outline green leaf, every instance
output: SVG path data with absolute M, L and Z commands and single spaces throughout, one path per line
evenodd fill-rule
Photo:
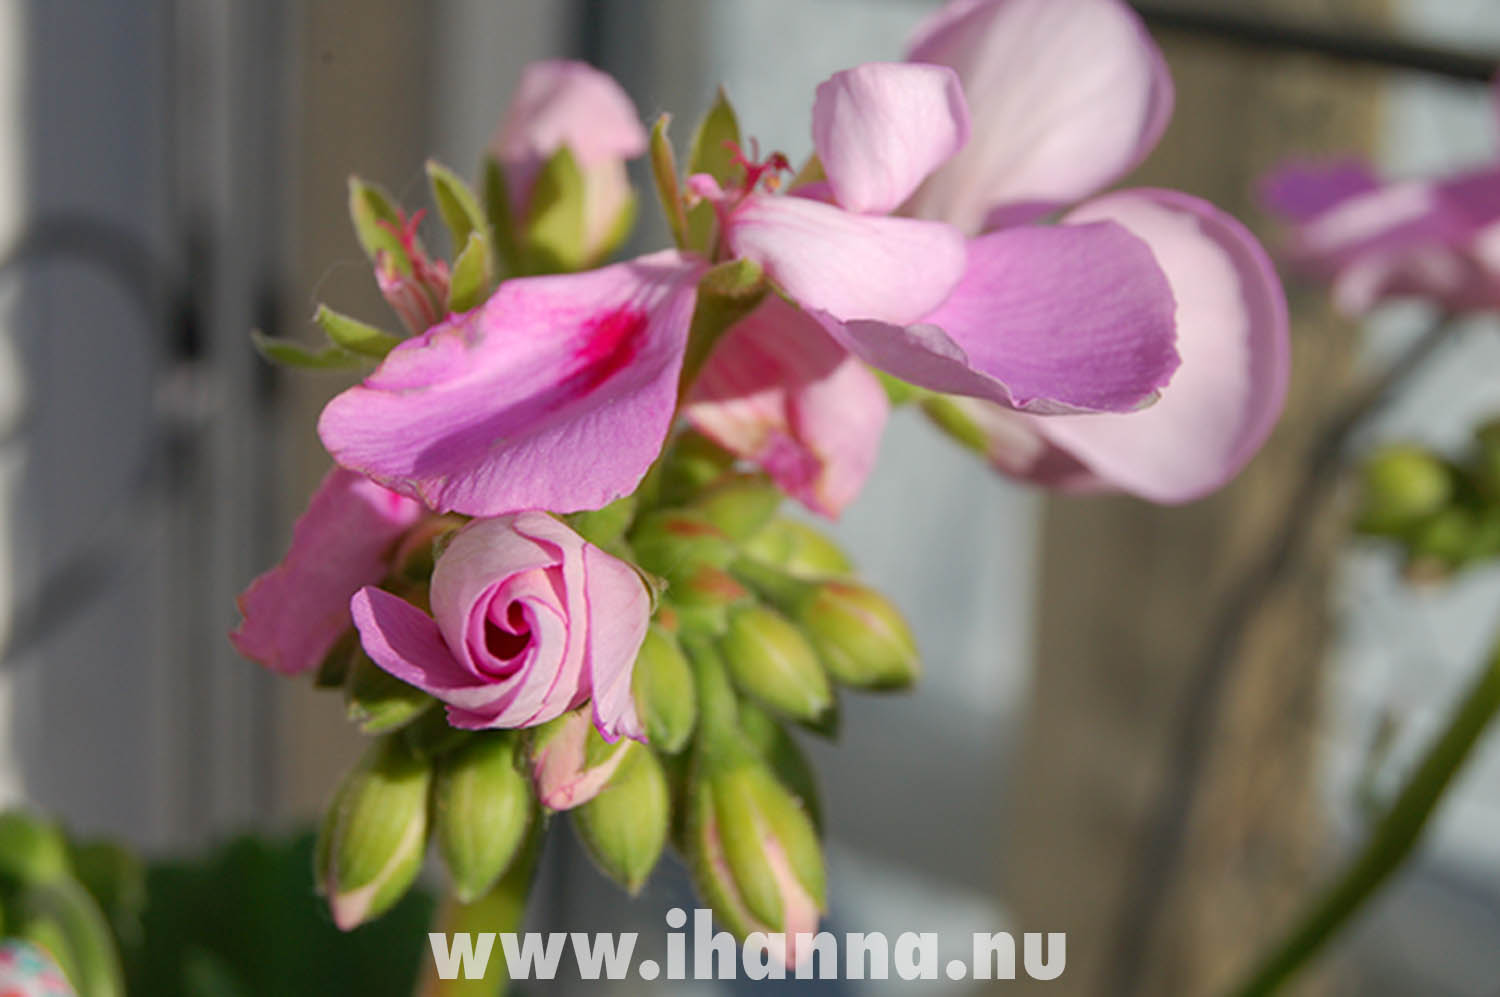
M 748 259 L 737 259 L 718 264 L 710 269 L 699 282 L 697 302 L 691 324 L 689 339 L 679 383 L 679 397 L 687 397 L 689 388 L 714 347 L 725 332 L 759 305 L 768 289 L 761 266 Z
M 337 346 L 332 346 L 319 351 L 314 351 L 297 342 L 270 337 L 256 329 L 250 333 L 254 347 L 264 358 L 273 363 L 284 366 L 311 369 L 342 369 L 360 366 L 364 362 L 360 357 Z
M 488 262 L 489 252 L 485 241 L 478 232 L 473 232 L 454 263 L 451 276 L 447 309 L 450 314 L 466 312 L 482 303 L 488 295 L 489 289 Z
M 349 181 L 349 210 L 358 240 L 368 257 L 373 261 L 380 252 L 388 253 L 398 271 L 404 274 L 411 274 L 411 264 L 396 232 L 401 224 L 401 215 L 387 193 L 376 185 L 369 184 L 352 175 Z
M 741 135 L 735 111 L 721 86 L 713 104 L 698 125 L 690 147 L 688 174 L 706 173 L 713 176 L 724 186 L 728 186 L 737 168 L 732 147 L 739 147 Z M 696 205 L 687 213 L 688 233 L 688 246 L 701 252 L 709 253 L 715 235 L 716 219 L 713 206 L 705 202 Z
M 670 115 L 663 113 L 653 125 L 650 140 L 650 161 L 658 196 L 676 246 L 681 249 L 688 247 L 688 230 L 680 188 L 675 155 L 666 133 L 671 120 Z
M 320 305 L 314 318 L 334 344 L 349 352 L 378 359 L 383 358 L 402 341 L 401 337 L 332 310 L 325 305 Z
M 531 211 L 526 228 L 527 271 L 531 273 L 571 272 L 585 266 L 587 259 L 584 177 L 570 149 L 562 145 L 537 174 L 531 193 Z
M 511 212 L 510 197 L 503 169 L 493 157 L 486 157 L 483 168 L 483 193 L 485 206 L 496 248 L 507 273 L 520 273 L 522 269 L 522 252 L 518 241 L 516 221 Z

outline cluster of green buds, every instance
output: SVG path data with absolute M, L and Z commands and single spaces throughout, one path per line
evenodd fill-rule
M 50 956 L 79 997 L 124 997 L 125 983 L 117 942 L 134 944 L 141 934 L 141 916 L 146 900 L 145 870 L 136 857 L 111 841 L 71 842 L 56 825 L 25 812 L 0 812 L 0 937 L 21 939 L 41 948 Z
M 682 435 L 637 494 L 598 511 L 566 517 L 587 540 L 638 566 L 657 594 L 656 609 L 632 672 L 632 695 L 649 739 L 605 741 L 585 705 L 533 729 L 468 731 L 453 728 L 436 700 L 373 665 L 352 634 L 328 657 L 317 680 L 342 690 L 351 722 L 374 740 L 333 797 L 317 847 L 317 880 L 340 927 L 351 928 L 390 909 L 414 882 L 431 850 L 441 858 L 455 900 L 471 904 L 503 884 L 528 881 L 540 833 L 551 816 L 564 811 L 597 867 L 630 893 L 639 891 L 669 844 L 681 852 L 704 898 L 732 931 L 813 931 L 825 897 L 819 806 L 812 771 L 790 727 L 828 738 L 837 734 L 839 689 L 900 690 L 917 679 L 919 662 L 911 632 L 889 601 L 854 576 L 848 559 L 827 537 L 801 521 L 779 516 L 782 493 L 760 474 L 743 470 L 722 450 L 698 434 Z M 427 575 L 457 521 L 434 520 L 398 550 L 387 586 L 422 605 Z
M 1414 445 L 1392 445 L 1373 454 L 1363 465 L 1361 505 L 1355 527 L 1360 533 L 1393 541 L 1404 551 L 1407 577 L 1424 581 L 1444 579 L 1465 568 L 1500 556 L 1500 418 L 1477 427 L 1469 450 L 1455 460 Z

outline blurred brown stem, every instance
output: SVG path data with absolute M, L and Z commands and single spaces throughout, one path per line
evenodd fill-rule
M 1303 473 L 1269 541 L 1236 580 L 1189 675 L 1162 767 L 1160 790 L 1115 919 L 1110 997 L 1133 997 L 1141 991 L 1148 956 L 1175 879 L 1186 834 L 1221 711 L 1224 692 L 1234 673 L 1242 643 L 1260 608 L 1290 572 L 1328 501 L 1335 495 L 1343 454 L 1351 438 L 1405 386 L 1457 329 L 1457 322 L 1445 314 L 1401 353 L 1380 375 L 1357 392 L 1327 423 L 1309 451 Z

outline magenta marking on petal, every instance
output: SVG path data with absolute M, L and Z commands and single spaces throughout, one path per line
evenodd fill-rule
M 579 365 L 578 373 L 582 381 L 580 392 L 592 391 L 629 366 L 639 354 L 644 344 L 644 335 L 648 322 L 648 316 L 644 311 L 626 307 L 600 316 L 587 325 L 583 343 L 576 355 Z

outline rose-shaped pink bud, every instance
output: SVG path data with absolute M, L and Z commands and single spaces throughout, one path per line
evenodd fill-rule
M 533 218 L 533 194 L 539 174 L 561 149 L 567 148 L 582 184 L 582 231 L 572 235 L 580 241 L 578 259 L 564 262 L 581 265 L 606 255 L 618 243 L 634 203 L 625 162 L 644 153 L 648 139 L 632 100 L 612 77 L 582 62 L 562 60 L 535 61 L 524 68 L 514 97 L 489 147 L 503 170 L 515 221 L 524 232 Z
M 365 651 L 384 670 L 446 703 L 450 724 L 466 729 L 530 727 L 550 721 L 592 698 L 594 720 L 604 738 L 645 737 L 631 697 L 631 672 L 650 619 L 650 595 L 634 567 L 603 552 L 548 513 L 529 511 L 470 523 L 454 535 L 434 566 L 430 595 L 431 615 L 393 594 L 368 585 L 354 596 L 350 608 Z
M 539 728 L 533 737 L 530 752 L 532 775 L 538 801 L 544 806 L 555 811 L 571 809 L 592 799 L 609 783 L 629 750 L 629 742 L 607 744 L 594 730 L 585 711 L 576 709 Z

